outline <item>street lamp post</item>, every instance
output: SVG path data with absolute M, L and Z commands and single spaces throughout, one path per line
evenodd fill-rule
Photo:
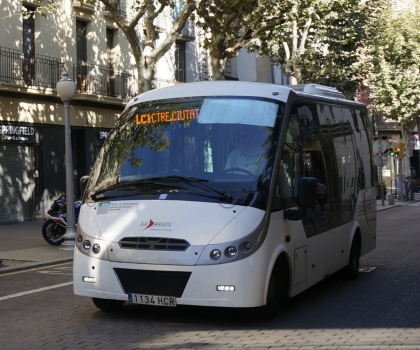
M 73 81 L 69 79 L 66 69 L 62 74 L 63 78 L 57 83 L 57 92 L 64 104 L 65 114 L 65 152 L 66 174 L 66 186 L 67 220 L 67 226 L 65 235 L 63 236 L 64 240 L 60 248 L 64 250 L 74 250 L 76 233 L 75 222 L 74 199 L 73 170 L 71 137 L 70 116 L 70 103 L 74 95 L 75 85 Z

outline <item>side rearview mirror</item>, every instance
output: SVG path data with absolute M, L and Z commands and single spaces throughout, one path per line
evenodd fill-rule
M 298 198 L 298 206 L 306 208 L 313 208 L 316 206 L 317 198 L 317 182 L 316 178 L 310 177 L 303 177 L 299 179 Z
M 90 176 L 89 175 L 85 175 L 80 178 L 80 186 L 81 194 L 81 198 L 83 198 L 88 182 L 90 178 Z

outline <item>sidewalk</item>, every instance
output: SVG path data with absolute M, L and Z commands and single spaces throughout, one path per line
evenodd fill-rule
M 0 225 L 0 260 L 2 260 L 0 267 L 0 274 L 55 264 L 70 262 L 73 260 L 73 251 L 67 251 L 59 249 L 60 246 L 53 246 L 47 243 L 43 238 L 41 232 L 44 221 L 35 221 L 31 222 L 25 222 L 7 225 Z M 388 198 L 384 200 L 384 206 L 381 199 L 377 200 L 377 211 L 385 210 L 407 205 L 420 206 L 420 193 L 415 193 L 415 201 L 406 201 L 394 200 L 394 205 L 390 205 Z
M 395 207 L 411 205 L 416 206 L 420 206 L 420 193 L 414 193 L 414 197 L 415 199 L 414 201 L 410 201 L 394 199 L 394 204 L 392 205 L 389 204 L 388 194 L 386 199 L 384 199 L 384 205 L 382 205 L 382 200 L 380 199 L 377 200 L 377 211 L 380 211 L 390 209 Z
M 73 261 L 73 251 L 67 251 L 59 249 L 59 246 L 53 246 L 47 243 L 42 236 L 42 229 L 43 221 L 30 221 L 20 223 L 5 225 L 0 224 L 0 260 L 2 260 L 0 267 L 0 274 L 6 273 L 60 263 L 69 262 Z

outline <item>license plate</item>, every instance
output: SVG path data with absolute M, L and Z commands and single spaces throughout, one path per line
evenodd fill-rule
M 177 306 L 176 297 L 160 296 L 153 295 L 133 294 L 129 293 L 128 296 L 128 301 L 132 303 L 149 305 L 160 306 L 176 307 Z

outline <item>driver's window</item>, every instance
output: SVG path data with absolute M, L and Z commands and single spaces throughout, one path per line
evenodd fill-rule
M 289 122 L 286 136 L 281 155 L 273 201 L 272 211 L 276 211 L 281 210 L 296 206 L 298 186 L 299 179 L 302 175 L 302 167 L 301 150 L 299 132 L 299 125 L 296 110 L 291 112 L 291 117 Z

